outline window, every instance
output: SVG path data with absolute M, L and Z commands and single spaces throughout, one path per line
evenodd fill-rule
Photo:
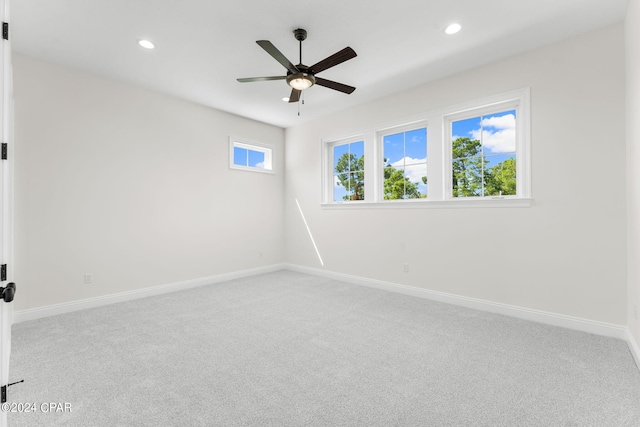
M 452 197 L 516 196 L 516 159 L 517 155 L 516 144 L 516 110 L 507 110 L 468 118 L 451 122 L 452 160 Z
M 272 148 L 266 145 L 261 144 L 244 142 L 232 138 L 230 141 L 230 167 L 234 169 L 246 170 L 262 172 L 272 172 Z
M 425 127 L 405 131 L 389 134 L 381 133 L 383 166 L 383 200 L 407 199 L 418 199 L 427 197 L 427 131 Z
M 364 179 L 365 175 L 364 166 L 364 141 L 357 141 L 346 143 L 337 143 L 332 146 L 333 170 L 333 202 L 364 200 L 365 194 L 365 184 Z
M 514 200 L 524 200 L 530 198 L 529 99 L 529 90 L 522 90 L 516 98 L 467 109 L 461 112 L 445 115 L 445 172 L 449 180 L 445 182 L 444 198 L 452 200 Z
M 329 140 L 323 142 L 323 208 L 366 207 L 493 207 L 500 206 L 525 207 L 530 205 L 529 88 L 518 90 L 415 116 L 409 120 L 379 129 L 365 130 L 361 137 Z

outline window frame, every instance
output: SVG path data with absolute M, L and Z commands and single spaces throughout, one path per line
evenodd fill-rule
M 366 155 L 367 147 L 364 135 L 360 134 L 346 137 L 334 138 L 323 140 L 323 162 L 324 164 L 322 177 L 323 187 L 322 194 L 324 204 L 338 204 L 363 203 L 366 201 L 368 188 L 367 169 L 367 163 L 368 159 Z M 364 186 L 365 200 L 350 200 L 334 201 L 334 163 L 334 147 L 349 144 L 356 143 L 362 141 L 364 145 L 365 161 L 364 177 L 365 175 Z
M 519 99 L 511 99 L 503 102 L 498 102 L 445 115 L 444 120 L 444 163 L 445 167 L 444 192 L 444 200 L 465 200 L 469 201 L 480 200 L 523 199 L 530 197 L 528 150 L 528 138 L 525 134 L 525 118 L 520 118 L 523 113 L 523 101 Z M 516 195 L 453 197 L 453 179 L 452 175 L 453 165 L 452 151 L 453 147 L 452 132 L 453 122 L 502 112 L 515 110 L 516 114 L 516 191 Z
M 357 133 L 353 136 L 321 140 L 322 154 L 322 182 L 321 205 L 323 209 L 408 208 L 457 208 L 530 207 L 532 202 L 531 183 L 530 114 L 530 89 L 526 87 L 520 89 L 463 103 L 416 115 Z M 451 122 L 480 115 L 501 112 L 507 110 L 516 110 L 516 195 L 502 196 L 452 197 L 452 157 Z M 427 171 L 428 183 L 426 199 L 402 199 L 384 200 L 383 136 L 419 128 L 427 127 Z M 333 191 L 331 187 L 333 175 L 333 147 L 338 144 L 360 141 L 364 139 L 365 169 L 365 200 L 333 202 Z
M 427 185 L 427 199 L 384 199 L 384 137 L 387 136 L 419 129 L 426 128 L 426 159 L 427 175 L 428 177 L 429 165 L 429 131 L 428 120 L 424 119 L 387 127 L 375 131 L 375 149 L 377 154 L 375 157 L 377 160 L 374 171 L 374 175 L 376 179 L 376 187 L 377 193 L 376 198 L 376 202 L 381 203 L 391 203 L 425 201 L 428 199 L 429 191 L 429 186 Z M 365 194 L 365 202 L 366 200 L 366 192 Z
M 229 137 L 229 168 L 232 169 L 253 172 L 274 174 L 273 146 L 267 144 L 255 142 L 233 137 Z M 264 155 L 264 161 L 265 167 L 261 168 L 252 166 L 238 165 L 234 163 L 235 157 L 234 150 L 236 147 L 251 151 L 263 153 Z

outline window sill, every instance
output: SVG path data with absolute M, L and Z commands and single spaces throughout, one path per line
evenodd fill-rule
M 252 167 L 243 166 L 235 165 L 230 165 L 230 169 L 250 172 L 254 172 L 268 174 L 275 174 L 275 173 L 272 169 L 268 169 Z
M 531 206 L 533 198 L 492 198 L 464 199 L 441 200 L 400 200 L 377 202 L 356 201 L 348 202 L 321 203 L 322 209 L 374 209 L 385 208 L 398 209 L 409 208 L 414 209 L 447 208 L 526 208 Z

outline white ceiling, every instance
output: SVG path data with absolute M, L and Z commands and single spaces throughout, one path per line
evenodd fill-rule
M 11 0 L 11 40 L 14 51 L 165 93 L 284 128 L 336 111 L 521 52 L 622 21 L 626 12 L 627 0 L 371 0 L 365 1 L 326 0 Z M 303 44 L 303 62 L 309 66 L 349 45 L 357 52 L 358 57 L 318 74 L 325 78 L 358 87 L 351 96 L 316 85 L 304 92 L 305 105 L 284 103 L 281 99 L 291 91 L 284 81 L 238 83 L 237 77 L 285 75 L 287 71 L 254 42 L 263 39 L 269 40 L 294 63 L 298 63 L 298 43 L 291 33 L 296 27 L 308 30 L 308 38 Z M 454 36 L 445 35 L 443 29 L 453 21 L 461 22 L 463 30 Z M 137 46 L 138 39 L 150 39 L 158 47 L 150 51 Z

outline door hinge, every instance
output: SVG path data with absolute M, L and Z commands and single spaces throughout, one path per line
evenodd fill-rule
M 0 280 L 2 281 L 6 281 L 7 279 L 7 264 L 2 264 L 0 267 Z
M 1 150 L 1 159 L 3 160 L 7 160 L 8 156 L 8 144 L 6 143 L 2 143 Z
M 6 403 L 7 401 L 7 387 L 24 382 L 24 380 L 20 380 L 20 381 L 15 382 L 1 387 L 0 392 L 0 403 Z
M 3 30 L 2 28 L 3 38 L 5 40 L 9 40 L 9 23 L 7 22 L 3 22 Z

